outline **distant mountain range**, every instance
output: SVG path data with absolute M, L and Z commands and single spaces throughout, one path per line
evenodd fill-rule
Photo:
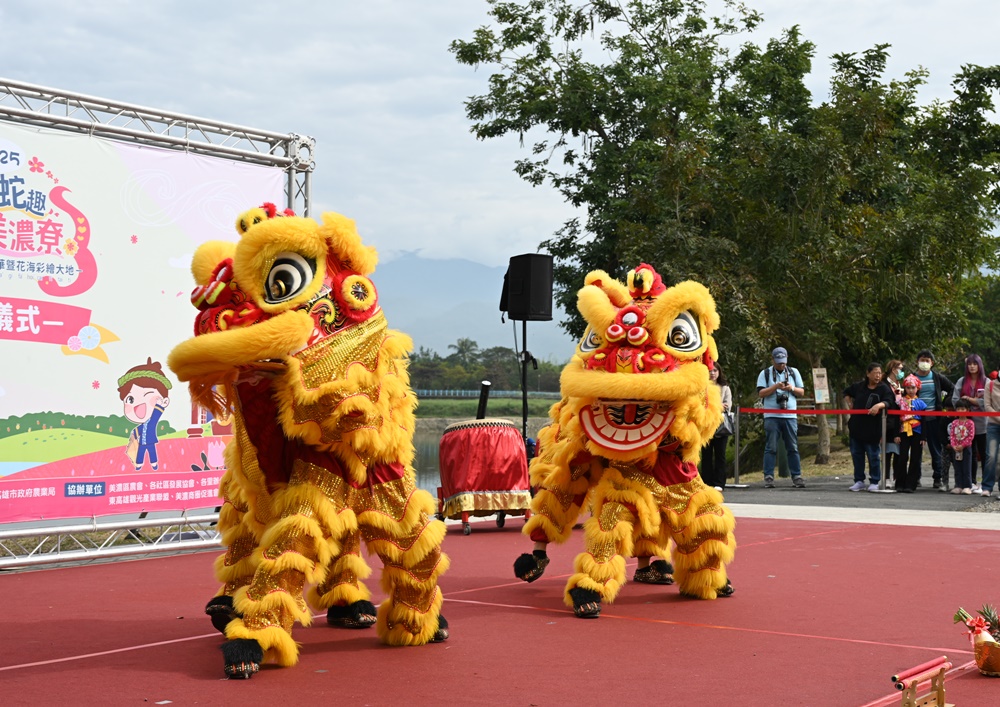
M 461 259 L 435 260 L 421 258 L 415 254 L 407 254 L 399 258 L 379 264 L 373 278 L 390 326 L 412 336 L 415 349 L 424 347 L 446 357 L 452 351 L 447 347 L 462 338 L 473 339 L 481 349 L 499 346 L 515 349 L 515 327 L 517 339 L 516 350 L 522 349 L 522 322 L 501 322 L 499 303 L 506 266 L 492 267 Z M 528 321 L 527 326 L 528 351 L 537 359 L 561 363 L 569 360 L 577 343 L 559 327 L 557 320 L 545 322 Z

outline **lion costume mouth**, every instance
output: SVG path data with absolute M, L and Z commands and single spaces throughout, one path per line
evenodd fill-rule
M 669 406 L 656 402 L 632 400 L 600 400 L 580 411 L 580 420 L 586 434 L 595 444 L 608 449 L 620 452 L 634 451 L 660 439 L 666 434 L 674 420 L 675 413 Z

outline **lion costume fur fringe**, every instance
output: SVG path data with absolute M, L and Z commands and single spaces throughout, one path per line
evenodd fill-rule
M 323 214 L 321 223 L 264 205 L 238 217 L 239 243 L 207 242 L 196 250 L 191 269 L 198 286 L 191 299 L 199 309 L 194 336 L 174 348 L 168 363 L 181 380 L 188 380 L 193 400 L 219 416 L 232 414 L 233 439 L 226 449 L 227 470 L 219 486 L 223 501 L 219 525 L 226 551 L 214 564 L 223 605 L 233 607 L 224 622 L 227 641 L 256 641 L 265 659 L 289 666 L 298 660 L 298 648 L 292 637 L 292 623 L 310 624 L 311 614 L 305 599 L 315 608 L 347 607 L 371 599 L 363 580 L 372 573 L 361 554 L 361 541 L 383 561 L 381 585 L 388 596 L 378 609 L 376 627 L 381 641 L 393 645 L 420 645 L 432 640 L 438 630 L 442 598 L 436 581 L 449 565 L 441 549 L 445 524 L 431 519 L 436 505 L 430 494 L 416 488 L 412 465 L 415 398 L 409 386 L 405 357 L 412 346 L 411 339 L 388 328 L 369 276 L 378 261 L 374 249 L 363 245 L 352 220 L 333 213 Z
M 537 490 L 524 532 L 537 543 L 565 543 L 582 510 L 589 509 L 592 515 L 584 524 L 585 550 L 575 557 L 574 572 L 564 588 L 566 605 L 576 608 L 572 592 L 578 588 L 595 593 L 602 602 L 612 602 L 625 582 L 625 557 L 636 556 L 673 560 L 675 580 L 682 593 L 709 600 L 732 592 L 725 568 L 735 554 L 734 519 L 718 491 L 703 484 L 695 467 L 702 447 L 721 423 L 722 406 L 718 387 L 710 384 L 709 371 L 719 354 L 711 334 L 720 324 L 712 296 L 702 284 L 688 281 L 667 289 L 654 269 L 644 263 L 629 273 L 625 285 L 598 270 L 589 274 L 578 296 L 578 306 L 588 325 L 572 359 L 561 373 L 561 400 L 550 408 L 551 423 L 539 432 L 539 454 L 530 464 L 531 483 Z

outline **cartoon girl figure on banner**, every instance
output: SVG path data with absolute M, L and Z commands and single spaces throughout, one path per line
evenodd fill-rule
M 137 472 L 143 469 L 147 455 L 153 472 L 159 468 L 156 447 L 158 441 L 157 426 L 162 414 L 169 404 L 168 391 L 172 388 L 172 384 L 162 371 L 162 364 L 147 358 L 147 363 L 131 368 L 118 381 L 118 391 L 121 399 L 124 403 L 124 415 L 130 421 L 137 424 L 130 434 L 126 449 L 126 453 L 134 465 Z

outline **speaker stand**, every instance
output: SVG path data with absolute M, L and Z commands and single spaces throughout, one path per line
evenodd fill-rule
M 530 353 L 527 348 L 527 320 L 522 320 L 522 350 L 520 354 L 521 370 L 522 410 L 522 437 L 527 453 L 527 444 L 528 438 L 527 431 L 529 410 L 528 405 L 527 374 L 529 360 L 537 371 L 537 361 Z

